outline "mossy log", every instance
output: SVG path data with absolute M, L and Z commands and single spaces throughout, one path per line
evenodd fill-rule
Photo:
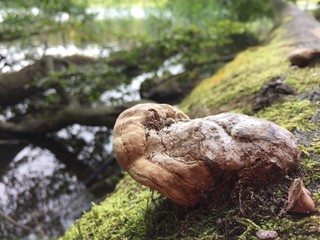
M 320 203 L 320 167 L 319 90 L 320 64 L 315 60 L 318 56 L 317 52 L 320 48 L 319 27 L 315 20 L 291 5 L 281 5 L 279 16 L 279 26 L 271 33 L 269 43 L 263 46 L 249 49 L 241 53 L 230 63 L 213 76 L 202 81 L 193 91 L 179 106 L 183 110 L 190 116 L 197 117 L 228 111 L 240 112 L 266 119 L 274 122 L 292 132 L 296 137 L 303 153 L 301 167 L 289 176 L 266 186 L 244 187 L 239 201 L 225 201 L 210 207 L 201 205 L 191 209 L 179 207 L 168 200 L 135 182 L 128 175 L 118 184 L 116 189 L 101 205 L 96 205 L 69 229 L 62 238 L 66 240 L 77 239 L 258 239 L 256 234 L 260 230 L 275 230 L 279 239 L 318 239 L 320 235 L 320 216 L 319 211 L 311 215 L 291 215 L 285 212 L 288 188 L 294 178 L 301 177 L 307 188 L 311 191 L 316 202 Z M 268 84 L 274 80 L 279 80 L 293 89 L 295 94 L 282 95 L 258 110 L 253 106 Z M 293 56 L 304 60 L 302 65 L 292 61 Z M 282 91 L 280 86 L 277 91 Z

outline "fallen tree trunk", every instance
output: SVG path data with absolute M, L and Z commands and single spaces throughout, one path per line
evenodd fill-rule
M 304 239 L 318 239 L 320 232 L 320 213 L 304 216 L 292 216 L 286 212 L 287 194 L 289 186 L 294 178 L 301 177 L 316 201 L 320 202 L 320 170 L 319 89 L 319 63 L 316 62 L 318 47 L 320 41 L 318 36 L 319 24 L 312 18 L 292 5 L 288 5 L 282 1 L 272 0 L 273 6 L 277 8 L 278 26 L 271 34 L 269 43 L 263 46 L 245 51 L 240 54 L 230 63 L 209 79 L 202 81 L 184 101 L 180 104 L 180 108 L 186 112 L 189 116 L 198 117 L 225 111 L 237 111 L 273 121 L 292 132 L 296 137 L 304 154 L 299 170 L 290 174 L 287 178 L 280 179 L 275 183 L 264 186 L 253 186 L 245 187 L 239 197 L 239 202 L 233 202 L 226 196 L 218 196 L 214 201 L 220 198 L 224 200 L 212 205 L 205 203 L 193 209 L 185 209 L 177 206 L 133 181 L 128 175 L 118 185 L 115 192 L 106 200 L 86 214 L 68 230 L 63 239 L 87 239 L 91 238 L 102 239 L 155 239 L 159 238 L 166 239 L 255 239 L 261 232 L 274 238 L 287 239 L 299 238 Z M 257 97 L 263 95 L 267 96 L 267 87 L 272 86 L 273 91 L 281 92 L 284 83 L 294 90 L 294 95 L 287 95 L 277 98 L 258 110 L 253 110 L 253 106 Z
M 71 56 L 63 58 L 58 58 L 50 56 L 46 56 L 41 59 L 36 61 L 30 65 L 25 67 L 19 71 L 0 74 L 0 108 L 5 108 L 5 107 L 14 105 L 22 101 L 27 98 L 35 98 L 39 94 L 47 89 L 41 86 L 41 82 L 45 78 L 50 76 L 54 72 L 61 72 L 66 70 L 71 66 L 82 66 L 90 63 L 93 64 L 98 62 L 97 60 L 83 56 L 73 55 L 75 56 Z

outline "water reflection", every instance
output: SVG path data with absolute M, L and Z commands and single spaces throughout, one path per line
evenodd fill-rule
M 1 195 L 5 197 L 1 199 L 3 212 L 22 224 L 49 235 L 56 235 L 62 231 L 73 221 L 68 214 L 72 210 L 68 207 L 81 204 L 84 209 L 88 208 L 93 197 L 86 191 L 84 185 L 77 181 L 76 177 L 71 175 L 65 171 L 65 166 L 55 159 L 54 155 L 48 151 L 29 145 L 19 152 L 14 159 L 9 165 L 7 173 L 1 178 L 2 190 Z M 21 230 L 2 222 L 0 228 L 4 234 L 17 232 L 18 234 L 22 234 Z
M 163 62 L 163 66 L 159 68 L 156 72 L 152 72 L 144 73 L 132 79 L 130 84 L 121 84 L 114 89 L 108 90 L 101 94 L 100 99 L 101 102 L 109 105 L 113 105 L 120 104 L 124 102 L 133 101 L 137 101 L 141 99 L 139 91 L 142 83 L 147 79 L 155 76 L 159 77 L 163 76 L 165 72 L 169 72 L 171 74 L 175 75 L 183 72 L 184 68 L 183 64 L 176 64 L 181 56 L 176 56 Z
M 145 8 L 139 7 L 132 7 L 124 8 L 126 7 L 119 8 L 107 7 L 109 8 L 97 7 L 91 7 L 87 9 L 87 13 L 90 14 L 94 14 L 96 19 L 98 20 L 113 19 L 118 19 L 131 17 L 137 19 L 142 19 L 147 17 L 146 13 Z
M 60 131 L 56 134 L 40 139 L 34 139 L 16 144 L 16 142 L 10 142 L 0 145 L 0 151 L 3 155 L 0 164 L 0 210 L 0 239 L 6 239 L 14 236 L 22 239 L 30 236 L 40 238 L 47 236 L 55 237 L 62 234 L 84 211 L 89 209 L 92 202 L 98 202 L 105 197 L 106 193 L 111 192 L 115 183 L 106 181 L 107 177 L 113 174 L 121 176 L 120 170 L 112 157 L 110 141 L 112 132 L 103 127 L 83 127 L 79 125 L 74 125 Z M 36 233 L 31 234 L 17 225 L 2 217 L 1 214 L 6 216 L 22 226 L 33 229 Z
M 18 71 L 34 62 L 34 59 L 41 59 L 44 55 L 48 55 L 58 57 L 62 57 L 71 56 L 77 54 L 84 56 L 92 57 L 97 58 L 107 57 L 110 53 L 110 48 L 103 48 L 96 44 L 91 44 L 81 48 L 78 47 L 74 44 L 68 44 L 53 46 L 47 46 L 40 44 L 34 47 L 25 48 L 21 48 L 17 42 L 16 44 L 12 45 L 0 44 L 0 73 L 11 72 Z

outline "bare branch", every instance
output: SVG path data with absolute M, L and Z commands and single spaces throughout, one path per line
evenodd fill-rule
M 91 126 L 105 126 L 109 128 L 113 128 L 116 119 L 121 112 L 139 103 L 150 102 L 150 101 L 141 100 L 139 101 L 128 102 L 121 105 L 113 106 L 108 106 L 104 105 L 93 108 L 82 106 L 77 101 L 72 101 L 67 105 L 56 110 L 44 113 L 37 117 L 33 115 L 27 115 L 18 122 L 0 122 L 0 132 L 10 134 L 22 136 L 28 136 L 43 135 L 49 132 L 57 131 L 69 125 L 76 124 Z
M 6 214 L 0 210 L 0 217 L 2 217 L 5 221 L 14 226 L 23 230 L 30 232 L 35 232 L 37 231 L 25 225 L 19 223 Z

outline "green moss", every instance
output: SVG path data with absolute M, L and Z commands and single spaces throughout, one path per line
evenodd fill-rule
M 311 67 L 301 68 L 289 68 L 289 70 L 284 74 L 285 78 L 285 82 L 295 89 L 297 93 L 300 93 L 308 90 L 313 89 L 319 88 L 320 65 L 320 63 L 316 63 L 315 65 Z
M 304 179 L 304 184 L 308 185 L 313 182 L 317 182 L 320 181 L 320 162 L 319 162 L 312 158 L 304 158 L 302 162 L 301 161 L 301 166 L 305 172 L 306 173 Z
M 305 173 L 304 179 L 304 183 L 307 185 L 311 185 L 312 188 L 312 183 L 318 183 L 314 188 L 318 197 L 320 197 L 320 190 L 317 185 L 319 185 L 320 181 L 320 139 L 318 138 L 313 138 L 311 142 L 308 146 L 300 144 L 300 146 L 302 153 L 304 157 L 301 163 L 302 168 Z
M 311 144 L 311 147 L 309 149 L 310 151 L 316 154 L 320 155 L 320 138 L 314 138 Z
M 252 98 L 262 89 L 265 84 L 273 79 L 278 78 L 282 79 L 285 83 L 289 84 L 298 94 L 311 89 L 315 89 L 319 87 L 320 64 L 318 63 L 314 66 L 310 68 L 298 68 L 291 67 L 287 59 L 288 54 L 290 51 L 289 43 L 282 42 L 282 44 L 276 43 L 267 46 L 252 48 L 239 54 L 234 61 L 228 64 L 211 77 L 202 81 L 179 106 L 183 111 L 187 113 L 192 117 L 198 117 L 213 113 L 238 109 L 242 112 L 246 113 L 250 112 Z
M 151 201 L 152 192 L 149 189 L 138 184 L 127 175 L 123 180 L 120 181 L 114 193 L 105 201 L 99 205 L 93 205 L 92 210 L 87 213 L 85 213 L 81 220 L 74 223 L 72 228 L 68 231 L 62 239 L 89 239 L 123 239 L 127 238 L 134 239 L 139 239 L 147 230 L 147 226 L 144 222 L 144 218 L 146 210 Z
M 280 103 L 275 104 L 262 110 L 255 115 L 257 117 L 272 121 L 285 128 L 288 130 L 311 130 L 317 128 L 317 124 L 310 121 L 310 120 L 317 110 L 317 108 L 320 104 L 315 103 L 311 103 L 306 100 L 302 101 L 291 101 Z
M 279 233 L 281 233 L 281 239 L 317 239 L 319 235 L 320 218 L 317 216 L 312 216 L 303 218 L 299 217 L 290 216 L 288 217 L 277 220 L 271 219 L 267 222 L 266 221 L 266 226 L 269 228 L 278 230 Z
M 256 48 L 252 48 L 238 55 L 235 60 L 227 65 L 212 77 L 202 81 L 184 101 L 180 105 L 180 107 L 183 111 L 191 113 L 195 110 L 192 108 L 207 108 L 209 111 L 222 106 L 246 97 L 258 92 L 266 82 L 289 71 L 289 64 L 284 57 L 287 53 L 289 48 L 284 45 L 273 44 L 269 46 Z

